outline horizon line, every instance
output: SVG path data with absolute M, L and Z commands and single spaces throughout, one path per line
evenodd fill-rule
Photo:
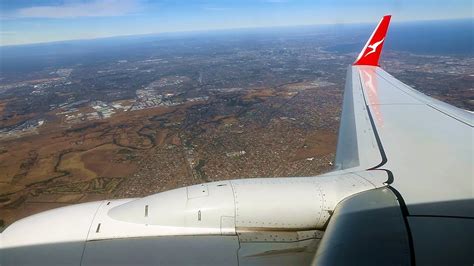
M 373 21 L 359 21 L 361 22 L 339 23 L 323 23 L 309 24 L 287 25 L 263 26 L 233 27 L 227 28 L 216 28 L 204 29 L 188 30 L 168 31 L 156 32 L 142 33 L 130 34 L 114 35 L 108 36 L 106 35 L 98 37 L 69 39 L 49 41 L 44 41 L 27 43 L 9 44 L 5 44 L 0 43 L 0 49 L 14 47 L 26 46 L 35 45 L 43 45 L 50 44 L 71 42 L 90 41 L 125 37 L 144 36 L 171 34 L 175 33 L 180 34 L 200 33 L 211 32 L 227 31 L 261 29 L 284 28 L 314 26 L 348 25 L 358 25 L 374 23 Z M 398 21 L 394 21 L 393 24 L 419 22 L 442 21 L 465 20 L 474 20 L 474 17 L 467 17 L 463 18 L 454 18 L 432 19 L 404 20 Z

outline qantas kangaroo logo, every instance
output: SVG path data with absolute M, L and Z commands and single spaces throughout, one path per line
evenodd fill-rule
M 385 41 L 385 37 L 387 32 L 391 16 L 387 15 L 382 18 L 369 40 L 366 44 L 362 50 L 353 65 L 364 65 L 379 66 L 379 61 L 383 45 Z
M 376 52 L 377 47 L 384 41 L 384 37 L 383 39 L 371 45 L 369 45 L 366 47 L 371 49 L 371 51 L 370 51 L 367 53 L 366 53 L 364 57 L 365 57 L 375 52 Z

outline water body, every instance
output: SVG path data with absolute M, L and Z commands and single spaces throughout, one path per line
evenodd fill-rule
M 418 22 L 391 23 L 385 44 L 384 49 L 398 51 L 410 52 L 415 54 L 434 55 L 474 56 L 474 19 L 429 21 Z M 353 43 L 345 43 L 328 47 L 329 50 L 346 53 L 351 52 L 359 52 L 372 32 L 374 26 L 370 26 L 371 29 L 366 29 L 365 39 L 356 40 L 362 36 L 358 36 Z M 356 34 L 364 28 L 356 28 Z M 352 33 L 346 32 L 350 35 Z

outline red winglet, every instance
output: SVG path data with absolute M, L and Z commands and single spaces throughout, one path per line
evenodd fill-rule
M 379 66 L 379 60 L 390 21 L 392 15 L 385 15 L 381 20 L 372 34 L 368 41 L 359 55 L 353 65 L 366 65 Z

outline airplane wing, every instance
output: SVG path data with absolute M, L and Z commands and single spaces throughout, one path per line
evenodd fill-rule
M 317 264 L 344 264 L 358 262 L 362 265 L 373 264 L 374 260 L 384 264 L 441 264 L 445 265 L 472 264 L 474 258 L 472 254 L 474 230 L 474 206 L 473 193 L 474 189 L 473 132 L 474 114 L 434 99 L 415 90 L 398 80 L 379 67 L 379 60 L 391 16 L 385 16 L 380 22 L 354 64 L 348 68 L 336 159 L 336 166 L 344 171 L 383 170 L 389 175 L 385 183 L 397 199 L 396 206 L 400 206 L 400 214 L 405 228 L 399 228 L 392 221 L 397 218 L 397 213 L 387 212 L 388 205 L 384 205 L 376 212 L 371 204 L 383 202 L 378 191 L 371 196 L 356 196 L 341 203 L 331 220 L 316 257 Z M 406 242 L 406 246 L 392 249 L 374 235 L 384 239 Z M 357 212 L 364 212 L 365 216 L 356 216 Z M 368 219 L 375 219 L 380 221 L 374 224 Z M 364 233 L 353 233 L 359 229 Z M 373 255 L 379 253 L 378 259 Z
M 418 92 L 394 78 L 379 67 L 379 60 L 391 16 L 384 16 L 355 62 L 348 70 L 336 158 L 336 170 L 320 176 L 302 177 L 240 179 L 213 182 L 179 188 L 136 199 L 108 200 L 68 206 L 40 213 L 15 222 L 0 234 L 0 265 L 241 265 L 402 265 L 470 265 L 474 262 L 473 137 L 473 114 L 438 101 Z

